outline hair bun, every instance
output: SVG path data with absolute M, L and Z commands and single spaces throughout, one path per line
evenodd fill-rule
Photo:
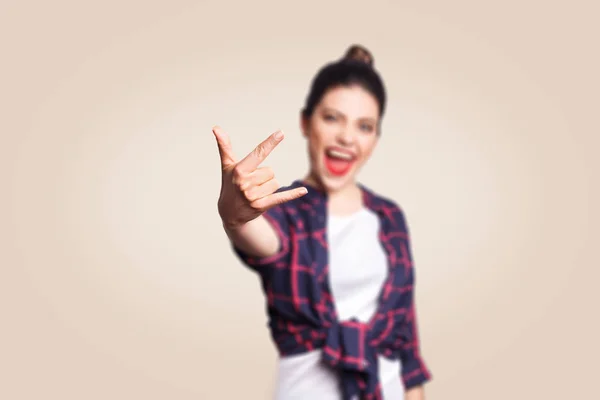
M 369 50 L 368 50 L 363 46 L 355 44 L 349 47 L 343 57 L 344 60 L 350 60 L 362 62 L 372 67 L 374 64 L 374 60 L 372 55 Z

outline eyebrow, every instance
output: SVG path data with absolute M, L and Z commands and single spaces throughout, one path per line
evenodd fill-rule
M 343 113 L 333 108 L 324 106 L 323 109 L 324 112 L 329 112 L 341 115 L 343 118 L 347 118 L 347 116 Z M 362 117 L 358 119 L 360 120 L 364 120 L 372 123 L 375 124 L 377 123 L 377 120 L 371 117 Z

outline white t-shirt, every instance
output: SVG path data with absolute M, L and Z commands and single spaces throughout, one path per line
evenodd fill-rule
M 338 316 L 341 321 L 354 318 L 367 323 L 376 312 L 380 292 L 387 276 L 387 258 L 379 240 L 380 223 L 378 217 L 370 210 L 363 207 L 360 211 L 348 216 L 341 217 L 328 215 L 327 230 L 329 250 L 329 281 Z M 321 359 L 321 350 L 315 350 L 306 353 L 279 358 L 275 394 L 275 400 L 340 400 L 342 396 L 337 371 L 324 364 Z M 378 356 L 379 374 L 384 399 L 399 400 L 404 399 L 404 390 L 401 378 L 399 361 L 391 361 L 383 357 Z

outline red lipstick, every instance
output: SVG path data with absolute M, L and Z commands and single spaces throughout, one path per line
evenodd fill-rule
M 352 167 L 355 161 L 355 156 L 351 153 L 346 150 L 339 148 L 335 147 L 331 147 L 326 149 L 324 157 L 325 165 L 329 173 L 335 176 L 342 176 L 346 174 Z

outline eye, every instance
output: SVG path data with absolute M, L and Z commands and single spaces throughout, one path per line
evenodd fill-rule
M 332 122 L 336 120 L 336 117 L 334 115 L 330 114 L 326 114 L 325 113 L 324 118 L 326 121 L 330 121 Z
M 360 124 L 360 129 L 363 131 L 368 133 L 372 133 L 373 132 L 375 128 L 374 127 L 372 124 L 371 124 L 364 123 Z

